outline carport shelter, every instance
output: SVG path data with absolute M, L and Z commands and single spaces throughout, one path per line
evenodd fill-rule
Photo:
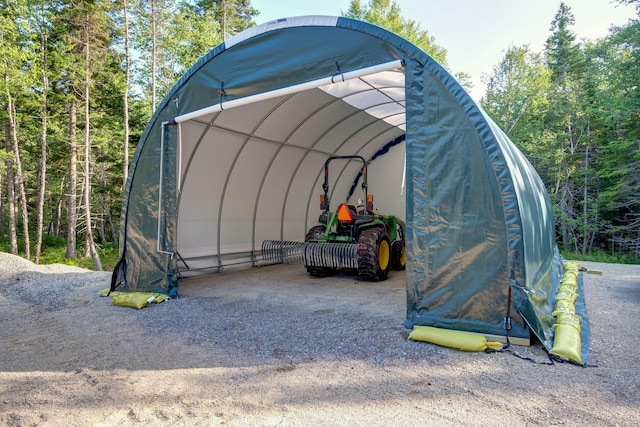
M 177 297 L 179 276 L 217 272 L 225 268 L 254 267 L 261 262 L 261 242 L 268 239 L 302 241 L 308 229 L 317 224 L 324 161 L 331 155 L 359 155 L 371 161 L 369 187 L 379 212 L 407 219 L 407 309 L 406 326 L 425 325 L 528 340 L 532 331 L 549 350 L 553 344 L 554 301 L 565 267 L 554 240 L 554 218 L 548 194 L 533 167 L 503 132 L 441 65 L 408 41 L 377 26 L 347 18 L 312 16 L 281 19 L 251 28 L 227 40 L 200 59 L 169 92 L 149 122 L 137 148 L 125 190 L 121 220 L 120 259 L 113 273 L 112 290 L 157 292 Z M 360 165 L 347 161 L 331 179 L 332 197 L 337 200 L 346 198 L 357 179 Z M 582 360 L 587 363 L 589 333 L 581 274 L 576 308 L 582 317 Z

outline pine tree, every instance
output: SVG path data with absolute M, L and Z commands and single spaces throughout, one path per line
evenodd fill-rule
M 581 110 L 578 107 L 581 85 L 584 73 L 584 57 L 579 45 L 575 41 L 575 35 L 571 29 L 575 22 L 571 9 L 562 2 L 550 28 L 552 32 L 546 43 L 547 64 L 551 72 L 551 78 L 554 88 L 551 93 L 549 113 L 547 117 L 548 127 L 556 136 L 556 146 L 551 149 L 558 154 L 556 160 L 557 168 L 554 174 L 554 182 L 551 192 L 556 204 L 556 215 L 559 225 L 562 247 L 566 250 L 578 250 L 576 223 L 579 214 L 576 209 L 579 187 L 576 181 L 575 172 L 580 166 L 579 143 L 584 124 Z

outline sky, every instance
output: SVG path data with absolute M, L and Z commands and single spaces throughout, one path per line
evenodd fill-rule
M 481 80 L 483 75 L 489 75 L 494 67 L 500 62 L 509 47 L 527 45 L 535 52 L 543 51 L 545 42 L 551 33 L 550 27 L 562 0 L 394 0 L 400 7 L 402 16 L 414 20 L 435 39 L 435 43 L 447 50 L 448 69 L 454 73 L 464 72 L 469 75 L 474 86 L 471 90 L 472 97 L 477 100 L 484 95 L 485 87 Z M 571 9 L 576 22 L 573 28 L 578 40 L 594 40 L 605 37 L 612 25 L 621 26 L 637 16 L 634 6 L 623 6 L 608 0 L 563 0 Z M 306 15 L 328 15 L 339 16 L 348 9 L 349 0 L 323 0 L 315 2 L 300 0 L 252 0 L 251 4 L 261 13 L 254 19 L 258 25 L 279 18 Z M 368 0 L 362 2 L 368 4 Z

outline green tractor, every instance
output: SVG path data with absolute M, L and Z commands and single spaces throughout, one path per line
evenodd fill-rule
M 368 193 L 367 174 L 367 163 L 362 156 L 354 155 L 350 156 L 333 156 L 327 159 L 324 166 L 324 182 L 322 186 L 325 193 L 320 197 L 320 205 L 322 212 L 318 219 L 319 224 L 309 229 L 306 235 L 304 247 L 304 264 L 310 275 L 322 277 L 331 275 L 341 268 L 355 270 L 363 280 L 374 281 L 385 280 L 390 269 L 404 270 L 406 263 L 405 234 L 406 224 L 400 219 L 391 215 L 382 215 L 374 212 L 372 195 Z M 340 203 L 335 211 L 330 210 L 328 175 L 329 163 L 336 159 L 357 160 L 362 161 L 362 189 L 364 198 L 358 200 L 358 204 Z

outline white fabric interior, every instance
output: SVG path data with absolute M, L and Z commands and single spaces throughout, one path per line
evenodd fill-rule
M 182 121 L 179 125 L 180 183 L 178 222 L 178 251 L 192 271 L 245 261 L 260 250 L 262 241 L 272 239 L 303 241 L 307 229 L 315 225 L 320 214 L 319 199 L 322 189 L 324 161 L 331 155 L 359 155 L 368 160 L 386 144 L 405 134 L 405 93 L 403 68 L 397 68 L 343 81 L 337 76 L 334 83 L 266 99 L 233 108 L 224 108 Z M 369 193 L 374 194 L 374 206 L 381 214 L 393 214 L 405 220 L 405 198 L 402 192 L 405 146 L 403 141 L 372 162 L 368 169 Z M 334 210 L 346 197 L 362 165 L 357 162 L 340 161 L 331 162 L 329 170 L 331 205 Z M 351 201 L 361 197 L 360 180 Z

